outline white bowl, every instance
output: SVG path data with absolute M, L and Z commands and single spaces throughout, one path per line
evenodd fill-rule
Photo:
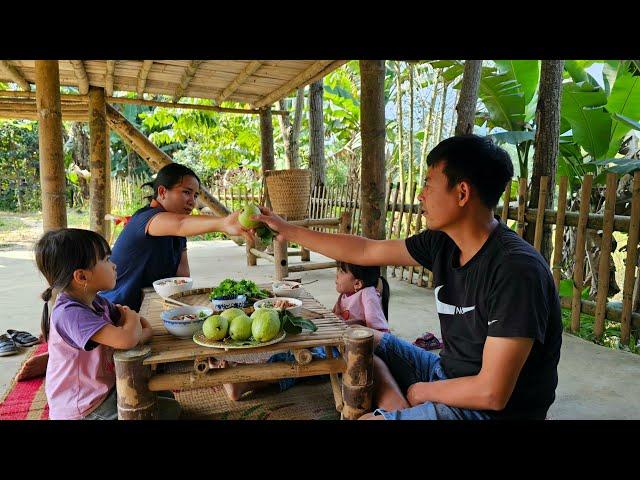
M 288 281 L 277 281 L 272 283 L 272 289 L 275 296 L 282 297 L 298 298 L 304 294 L 304 288 L 298 282 Z
M 159 279 L 152 284 L 156 292 L 162 297 L 168 297 L 177 293 L 178 293 L 192 289 L 193 281 L 191 277 L 171 277 L 169 278 Z M 184 283 L 175 283 L 178 281 L 184 281 Z
M 302 306 L 303 302 L 298 299 L 290 297 L 278 297 L 276 298 L 270 298 L 259 300 L 254 303 L 254 307 L 255 309 L 267 307 L 269 305 L 273 305 L 276 301 L 281 300 L 285 300 L 294 305 L 285 309 L 292 314 L 298 316 L 301 314 Z
M 228 299 L 211 299 L 214 310 L 219 311 L 228 309 L 233 308 L 244 308 L 247 303 L 247 299 L 245 295 L 239 295 L 234 298 Z
M 199 306 L 191 306 L 187 307 L 179 307 L 164 311 L 161 314 L 164 326 L 172 334 L 181 338 L 191 338 L 196 333 L 200 331 L 204 322 L 208 316 L 212 315 L 213 312 L 211 308 Z M 173 319 L 173 317 L 186 314 L 194 314 L 198 315 L 200 312 L 204 312 L 205 316 L 197 318 L 193 320 L 185 320 Z

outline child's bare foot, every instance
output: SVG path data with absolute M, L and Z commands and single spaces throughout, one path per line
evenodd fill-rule
M 245 383 L 223 384 L 223 386 L 227 395 L 230 399 L 234 401 L 238 401 L 246 392 L 253 390 L 253 384 L 257 382 L 243 382 Z

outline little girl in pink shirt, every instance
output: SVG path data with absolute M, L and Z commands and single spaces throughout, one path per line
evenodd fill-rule
M 380 276 L 379 266 L 365 266 L 355 265 L 343 262 L 338 262 L 336 278 L 336 289 L 340 295 L 333 309 L 334 313 L 348 324 L 357 324 L 388 333 L 388 306 L 390 291 L 388 283 L 384 277 Z M 381 284 L 381 293 L 376 289 L 380 280 Z

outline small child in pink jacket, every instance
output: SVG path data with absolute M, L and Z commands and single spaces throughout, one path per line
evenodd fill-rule
M 336 289 L 340 295 L 333 309 L 334 313 L 348 324 L 359 324 L 383 332 L 389 332 L 388 319 L 388 306 L 390 291 L 388 283 L 384 277 L 380 276 L 379 266 L 365 266 L 355 265 L 343 262 L 338 262 L 336 278 Z M 382 284 L 381 293 L 377 290 L 378 281 Z

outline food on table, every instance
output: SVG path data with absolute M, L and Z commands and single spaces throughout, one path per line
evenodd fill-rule
M 162 286 L 169 284 L 180 285 L 182 285 L 188 283 L 188 281 L 184 279 L 168 279 L 170 280 L 165 280 L 157 282 L 157 285 Z
M 171 318 L 171 320 L 180 321 L 187 321 L 199 319 L 206 317 L 206 312 L 202 311 L 197 314 L 194 313 L 190 314 L 184 314 L 175 316 Z
M 237 316 L 241 315 L 245 315 L 245 313 L 242 309 L 238 308 L 230 308 L 226 310 L 225 310 L 220 313 L 220 316 L 224 318 L 229 322 L 231 323 L 232 319 Z
M 228 320 L 224 318 L 219 315 L 211 315 L 204 322 L 202 327 L 204 336 L 211 340 L 221 340 L 226 337 L 228 332 L 229 324 Z
M 241 313 L 242 314 L 234 316 L 230 322 L 229 329 L 229 333 L 230 337 L 234 340 L 238 340 L 242 341 L 247 340 L 251 337 L 252 333 L 252 319 L 245 314 Z
M 286 290 L 291 290 L 295 289 L 300 288 L 300 284 L 296 284 L 278 283 L 275 286 L 276 288 Z
M 267 308 L 284 309 L 297 306 L 295 305 L 297 304 L 292 303 L 287 300 L 281 299 L 277 300 L 272 301 L 274 302 L 266 302 L 262 304 L 262 307 Z
M 248 298 L 267 298 L 269 295 L 268 291 L 260 289 L 253 281 L 242 279 L 244 280 L 237 281 L 228 278 L 223 281 L 211 291 L 209 298 L 218 300 L 233 299 L 240 295 L 244 295 Z
M 276 337 L 280 330 L 280 319 L 276 310 L 269 308 L 258 308 L 251 316 L 252 321 L 251 332 L 254 339 L 260 342 L 266 342 Z
M 263 225 L 263 223 L 259 221 L 252 220 L 252 215 L 260 215 L 261 211 L 256 204 L 252 202 L 248 202 L 240 214 L 238 218 L 239 222 L 244 228 L 253 229 Z

